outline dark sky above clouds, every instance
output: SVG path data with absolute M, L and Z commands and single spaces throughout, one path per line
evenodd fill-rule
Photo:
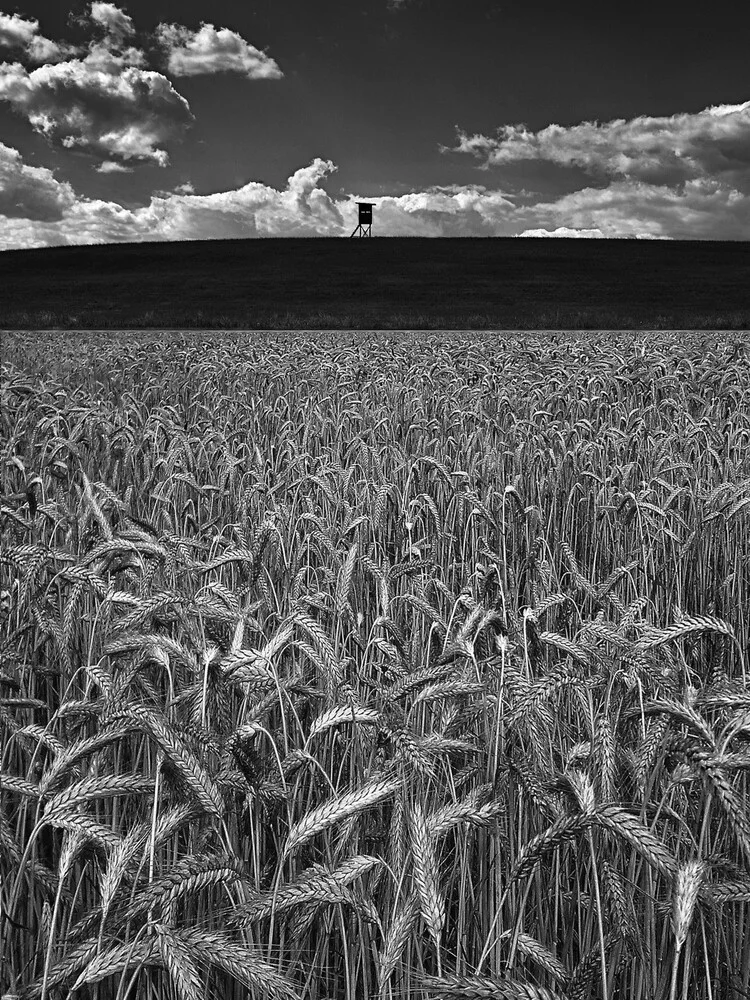
M 556 235 L 750 239 L 750 5 L 727 0 L 701 5 L 654 0 L 617 5 L 584 1 L 565 5 L 544 0 L 246 0 L 133 0 L 129 3 L 25 0 L 0 10 L 0 248 L 95 241 L 301 235 L 343 235 L 353 228 L 356 198 L 375 200 L 376 235 Z

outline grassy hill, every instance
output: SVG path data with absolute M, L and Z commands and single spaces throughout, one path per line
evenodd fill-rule
M 651 328 L 750 329 L 750 243 L 537 239 L 392 239 L 361 240 L 327 239 L 237 240 L 66 247 L 0 253 L 1 328 L 132 328 L 155 327 L 208 328 Z

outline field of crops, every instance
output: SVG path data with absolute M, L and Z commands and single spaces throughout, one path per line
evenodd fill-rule
M 750 747 L 750 370 L 740 334 L 337 334 L 4 334 L 0 422 L 0 629 L 0 994 L 15 998 L 357 1000 L 437 997 L 470 1000 L 739 1000 L 750 995 L 750 819 L 746 800 Z
M 0 253 L 0 286 L 3 290 L 0 329 L 101 329 L 280 330 L 419 329 L 502 330 L 561 328 L 581 330 L 660 329 L 742 330 L 750 328 L 750 241 L 613 240 L 484 238 L 450 239 L 428 238 L 339 239 L 285 238 L 193 241 L 53 247 Z

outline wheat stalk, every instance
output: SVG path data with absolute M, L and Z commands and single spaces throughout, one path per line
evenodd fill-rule
M 162 962 L 170 976 L 179 1000 L 200 1000 L 204 992 L 204 987 L 197 969 L 193 961 L 190 950 L 171 928 L 163 924 L 154 924 L 156 934 Z
M 154 954 L 154 941 L 141 940 L 122 944 L 113 945 L 106 950 L 97 954 L 91 959 L 70 988 L 72 993 L 86 985 L 93 985 L 113 976 L 134 968 L 138 968 L 148 964 L 161 964 L 161 960 Z
M 221 969 L 250 991 L 253 995 L 275 1000 L 300 1000 L 300 995 L 296 986 L 260 957 L 253 948 L 236 943 L 223 934 L 195 929 L 173 929 L 172 934 L 189 952 L 195 961 Z
M 676 952 L 679 953 L 684 945 L 691 925 L 695 908 L 703 881 L 706 866 L 700 861 L 689 861 L 679 866 L 675 878 L 671 916 L 672 928 L 674 934 Z
M 376 710 L 364 708 L 354 705 L 350 706 L 333 706 L 316 718 L 308 733 L 308 742 L 321 733 L 331 728 L 346 723 L 376 725 L 380 722 L 380 715 Z
M 515 980 L 502 980 L 484 976 L 470 975 L 445 974 L 441 977 L 423 976 L 422 981 L 425 988 L 439 997 L 461 998 L 459 1000 L 564 1000 L 560 995 L 543 987 L 525 984 Z
M 379 956 L 378 974 L 381 996 L 386 989 L 388 983 L 396 968 L 414 928 L 420 911 L 418 894 L 414 890 L 402 904 L 400 908 L 392 919 Z
M 93 800 L 104 800 L 124 795 L 132 795 L 151 794 L 154 789 L 154 782 L 150 779 L 135 775 L 126 774 L 94 777 L 71 783 L 63 790 L 50 798 L 45 809 L 45 816 L 51 821 L 56 814 L 70 811 L 81 804 Z
M 412 804 L 410 818 L 410 844 L 414 867 L 414 880 L 422 914 L 436 948 L 440 951 L 440 940 L 445 921 L 445 905 L 439 891 L 437 858 L 424 813 L 420 805 L 416 802 Z
M 674 875 L 676 864 L 674 858 L 661 841 L 656 838 L 651 831 L 633 816 L 617 806 L 604 805 L 596 808 L 592 818 L 598 824 L 614 832 L 633 846 L 637 852 L 655 868 L 663 874 L 670 877 Z
M 399 782 L 394 779 L 377 777 L 364 786 L 354 791 L 337 796 L 306 814 L 290 831 L 284 847 L 284 857 L 288 857 L 292 852 L 332 825 L 381 802 L 395 793 L 399 787 Z

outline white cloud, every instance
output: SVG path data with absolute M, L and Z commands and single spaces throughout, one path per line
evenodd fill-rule
M 0 45 L 4 47 L 17 47 L 26 48 L 38 33 L 39 29 L 39 22 L 35 19 L 26 19 L 18 14 L 8 15 L 0 12 Z
M 722 177 L 734 185 L 750 191 L 750 101 L 741 104 L 710 107 L 696 113 L 683 113 L 659 117 L 641 116 L 602 123 L 586 122 L 568 127 L 552 124 L 538 131 L 529 130 L 525 125 L 503 125 L 494 136 L 470 135 L 459 131 L 459 143 L 452 151 L 472 154 L 488 168 L 531 160 L 543 160 L 563 166 L 576 166 L 599 176 L 637 180 L 653 184 L 675 184 L 702 177 Z
M 146 67 L 146 54 L 134 44 L 135 28 L 133 21 L 122 9 L 111 3 L 100 0 L 95 0 L 89 6 L 88 12 L 74 19 L 83 26 L 92 29 L 97 37 L 92 38 L 87 47 L 86 64 L 90 69 L 96 69 L 115 74 L 125 66 Z
M 104 161 L 94 167 L 96 172 L 104 174 L 121 173 L 133 173 L 133 168 L 116 161 Z
M 375 207 L 375 231 L 379 234 L 394 236 L 487 236 L 510 235 L 513 231 L 514 204 L 504 192 L 488 190 L 481 186 L 433 187 L 421 192 L 414 192 L 399 196 L 370 198 Z
M 39 22 L 35 19 L 27 19 L 18 14 L 8 15 L 0 12 L 0 47 L 23 50 L 27 59 L 33 62 L 57 62 L 69 57 L 77 51 L 75 47 L 64 42 L 56 42 L 44 36 L 39 33 Z
M 193 120 L 188 105 L 162 74 L 128 65 L 103 65 L 97 50 L 93 58 L 78 59 L 42 66 L 30 72 L 18 63 L 0 64 L 0 98 L 28 120 L 34 129 L 56 146 L 83 151 L 105 159 L 133 162 L 148 162 L 163 166 L 169 161 L 163 146 L 167 141 L 180 135 Z
M 125 40 L 135 34 L 135 28 L 132 19 L 121 9 L 114 4 L 100 0 L 95 0 L 91 3 L 88 15 L 90 22 L 104 30 L 105 36 L 113 45 L 121 46 Z
M 596 177 L 595 186 L 587 186 L 562 196 L 520 204 L 512 216 L 522 235 L 625 238 L 750 239 L 750 101 L 740 104 L 711 107 L 697 113 L 684 113 L 661 117 L 642 116 L 599 123 L 586 122 L 568 127 L 552 125 L 534 132 L 523 125 L 503 126 L 495 136 L 460 134 L 456 151 L 472 154 L 487 168 L 538 160 L 581 168 Z
M 25 165 L 19 152 L 0 142 L 0 216 L 9 219 L 25 219 L 33 224 L 64 221 L 67 212 L 75 206 L 77 199 L 72 187 L 66 183 L 58 181 L 49 169 Z
M 320 185 L 324 178 L 337 169 L 332 162 L 316 158 L 309 166 L 301 168 L 289 177 L 286 187 L 282 191 L 254 181 L 234 190 L 203 195 L 174 193 L 152 200 L 150 208 L 158 215 L 160 237 L 166 239 L 200 239 L 233 237 L 313 236 L 341 235 L 346 228 L 342 209 Z
M 156 30 L 157 40 L 166 53 L 168 71 L 175 76 L 192 76 L 225 72 L 238 72 L 252 79 L 280 79 L 283 75 L 274 59 L 247 42 L 237 33 L 227 28 L 215 28 L 211 23 L 202 23 L 197 32 L 176 24 L 160 23 Z
M 604 188 L 585 188 L 552 201 L 530 206 L 523 211 L 545 226 L 567 225 L 578 229 L 599 228 L 607 237 L 750 240 L 750 194 L 710 178 L 688 181 L 677 187 L 629 181 L 617 181 Z
M 578 238 L 601 239 L 606 237 L 600 229 L 577 229 L 564 226 L 560 226 L 554 230 L 549 230 L 542 228 L 524 230 L 517 236 L 524 237 L 551 238 Z
M 62 41 L 55 41 L 38 34 L 32 39 L 27 48 L 27 56 L 33 63 L 53 63 L 60 62 L 72 56 L 76 55 L 79 51 L 78 47 Z
M 18 211 L 6 212 L 6 219 L 0 227 L 0 248 L 127 241 L 202 239 L 238 237 L 309 236 L 340 236 L 347 232 L 355 211 L 353 204 L 335 202 L 320 185 L 336 167 L 329 161 L 315 159 L 311 164 L 296 171 L 281 190 L 256 182 L 251 182 L 235 190 L 199 196 L 191 193 L 163 193 L 153 196 L 148 205 L 130 210 L 116 203 L 74 196 L 72 192 L 63 210 L 22 216 Z M 41 187 L 49 187 L 51 176 L 47 170 L 37 177 Z M 19 154 L 9 150 L 17 157 L 17 167 L 22 164 Z M 0 200 L 0 215 L 4 212 L 4 203 Z
M 77 20 L 95 34 L 86 47 L 75 50 L 66 43 L 50 41 L 39 34 L 39 22 L 19 16 L 0 14 L 0 45 L 24 51 L 28 60 L 44 64 L 31 70 L 20 62 L 0 63 L 0 101 L 5 101 L 55 147 L 81 152 L 100 158 L 99 173 L 123 172 L 139 162 L 165 166 L 169 160 L 165 145 L 181 136 L 193 120 L 189 105 L 163 74 L 147 68 L 146 54 L 135 42 L 135 26 L 131 17 L 114 3 L 94 0 Z M 275 61 L 243 40 L 236 32 L 204 23 L 196 32 L 178 25 L 160 24 L 156 36 L 166 50 L 171 73 L 186 76 L 232 70 L 254 79 L 275 79 L 282 75 Z

